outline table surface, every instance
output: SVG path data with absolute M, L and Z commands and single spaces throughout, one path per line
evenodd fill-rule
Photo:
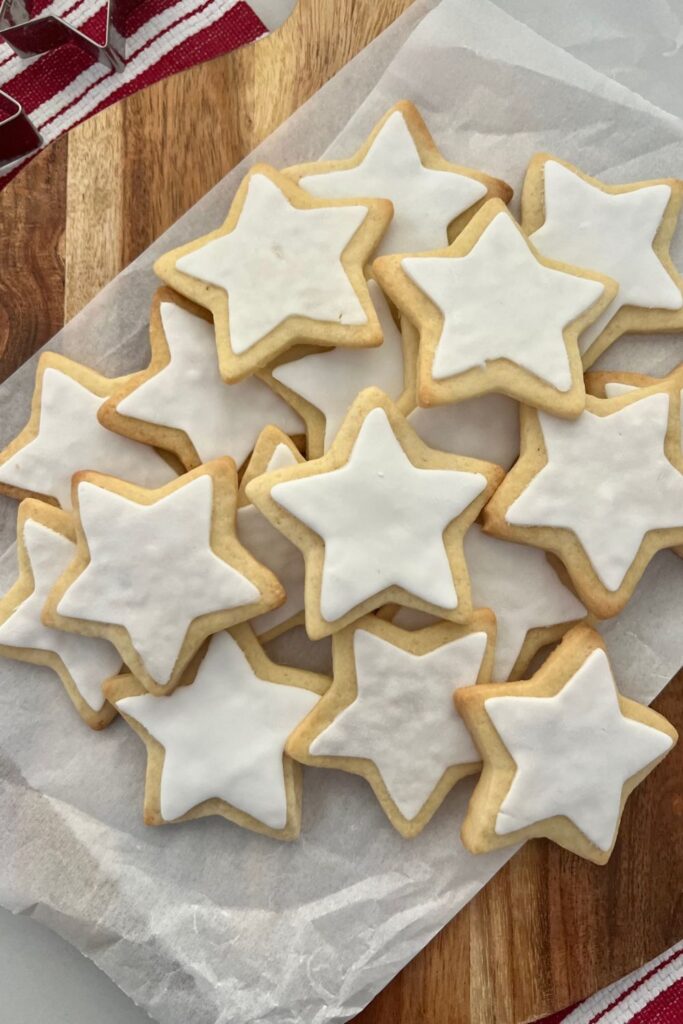
M 407 7 L 410 0 L 300 0 L 292 16 L 277 32 L 249 47 L 166 80 L 91 119 L 43 153 L 0 194 L 0 224 L 4 225 L 0 302 L 0 378 L 7 376 L 69 319 L 117 273 Z M 563 1007 L 618 978 L 664 950 L 683 934 L 683 901 L 671 882 L 683 878 L 683 743 L 629 799 L 615 851 L 607 867 L 593 866 L 544 841 L 529 842 L 466 908 L 424 949 L 357 1019 L 360 1024 L 417 1024 L 520 1024 Z M 681 729 L 683 725 L 683 686 L 679 675 L 653 705 Z M 198 110 L 220 111 L 220 131 L 214 117 L 197 117 Z

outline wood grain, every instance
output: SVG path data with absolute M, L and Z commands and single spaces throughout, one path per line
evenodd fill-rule
M 67 139 L 62 139 L 39 155 L 0 195 L 0 226 L 2 237 L 0 252 L 0 379 L 4 379 L 62 326 L 65 273 L 63 254 L 63 240 L 65 220 L 67 167 Z
M 65 217 L 65 275 L 62 313 L 64 322 L 69 320 L 126 265 L 122 244 L 126 229 L 123 197 L 130 177 L 122 172 L 126 162 L 124 104 L 119 104 L 108 108 L 96 117 L 84 122 L 69 136 Z
M 249 47 L 159 83 L 85 123 L 34 161 L 0 196 L 0 222 L 4 228 L 0 273 L 0 375 L 4 377 L 42 344 L 120 270 L 410 4 L 408 0 L 334 0 L 300 0 L 294 14 L 275 34 Z M 519 1024 L 559 1008 L 616 979 L 665 949 L 683 933 L 683 900 L 679 886 L 683 872 L 683 744 L 630 798 L 615 853 L 606 869 L 590 865 L 545 842 L 529 843 L 356 1020 L 363 1024 Z M 676 679 L 654 705 L 683 731 L 683 679 Z

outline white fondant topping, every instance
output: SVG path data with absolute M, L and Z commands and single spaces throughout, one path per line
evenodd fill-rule
M 117 708 L 140 723 L 165 750 L 161 777 L 160 810 L 163 818 L 170 821 L 181 816 L 208 799 L 219 798 L 274 829 L 284 828 L 287 821 L 287 804 L 283 765 L 284 745 L 289 735 L 320 698 L 317 694 L 299 687 L 272 683 L 257 676 L 237 643 L 226 631 L 214 635 L 192 685 L 180 687 L 166 698 L 142 695 L 123 698 L 116 703 Z
M 620 397 L 626 394 L 637 390 L 636 386 L 614 381 L 616 382 L 607 382 L 605 385 L 605 397 L 608 398 Z
M 177 270 L 223 289 L 228 293 L 231 348 L 236 355 L 244 353 L 290 316 L 301 316 L 322 322 L 351 325 L 367 324 L 367 317 L 341 262 L 341 255 L 369 213 L 365 206 L 349 206 L 298 210 L 268 177 L 257 173 L 250 180 L 247 194 L 237 226 L 230 232 L 177 259 Z
M 210 544 L 213 503 L 213 480 L 202 474 L 153 504 L 143 505 L 90 483 L 81 483 L 78 490 L 81 521 L 92 560 L 66 591 L 58 606 L 58 613 L 90 621 L 116 624 L 126 627 L 132 643 L 151 677 L 160 685 L 167 684 L 192 621 L 203 614 L 237 607 L 257 601 L 260 595 L 253 583 L 214 553 Z
M 271 497 L 320 536 L 325 546 L 321 594 L 321 615 L 331 623 L 368 598 L 395 584 L 416 596 L 443 608 L 455 609 L 459 602 L 443 537 L 444 529 L 486 488 L 486 478 L 482 474 L 448 470 L 418 469 L 411 463 L 394 434 L 384 409 L 374 408 L 367 414 L 347 463 L 340 469 L 274 485 Z
M 487 394 L 462 401 L 426 408 L 417 408 L 409 414 L 408 421 L 425 443 L 436 449 L 489 461 L 509 470 L 519 455 L 519 424 L 518 403 L 505 395 Z
M 638 388 L 632 385 L 614 381 L 605 383 L 605 394 L 606 398 L 620 397 L 625 394 L 635 391 Z M 681 447 L 683 451 L 683 417 L 681 420 Z M 683 401 L 683 388 L 680 393 L 682 403 Z
M 297 462 L 291 450 L 283 443 L 281 442 L 276 445 L 264 470 L 264 473 L 275 471 L 275 470 L 297 464 Z
M 495 829 L 500 836 L 557 815 L 566 816 L 591 842 L 604 852 L 611 847 L 620 817 L 622 789 L 627 781 L 671 748 L 672 740 L 666 733 L 622 715 L 609 663 L 603 650 L 593 651 L 555 697 L 495 696 L 485 701 L 485 709 L 517 767 L 511 786 L 498 812 Z
M 478 367 L 484 369 L 488 361 L 505 358 L 564 392 L 571 389 L 572 379 L 563 331 L 601 297 L 605 288 L 598 282 L 546 267 L 538 261 L 511 216 L 502 211 L 491 221 L 468 254 L 460 257 L 407 257 L 400 263 L 405 272 L 436 305 L 445 319 L 433 361 L 432 376 L 439 381 Z
M 304 589 L 305 565 L 301 551 L 286 537 L 269 522 L 255 506 L 249 505 L 237 509 L 237 532 L 239 540 L 254 556 L 261 563 L 269 568 L 280 581 L 286 592 L 286 601 L 280 606 L 249 621 L 257 635 L 261 635 L 291 618 L 304 610 Z M 269 472 L 288 466 L 295 465 L 297 460 L 285 444 L 277 444 L 264 471 Z
M 671 196 L 670 186 L 663 184 L 644 187 L 629 192 L 610 194 L 592 185 L 558 162 L 549 159 L 544 166 L 545 222 L 529 237 L 544 256 L 607 274 L 618 282 L 619 290 L 616 297 L 599 318 L 582 333 L 579 346 L 584 353 L 622 306 L 629 305 L 644 308 L 680 309 L 683 305 L 683 296 L 654 251 L 653 242 Z
M 287 433 L 302 434 L 306 431 L 302 420 L 288 404 L 255 376 L 231 385 L 225 383 L 219 374 L 214 328 L 212 324 L 171 302 L 160 304 L 160 314 L 170 355 L 169 363 L 117 404 L 118 413 L 154 424 L 184 430 L 203 462 L 226 455 L 232 456 L 239 467 L 250 453 L 261 430 L 271 423 Z
M 668 422 L 669 398 L 665 392 L 648 396 L 606 416 L 600 416 L 586 410 L 574 421 L 563 421 L 539 412 L 539 421 L 548 457 L 547 463 L 504 514 L 508 523 L 520 526 L 545 526 L 565 528 L 575 533 L 600 580 L 610 590 L 617 590 L 634 560 L 646 533 L 654 529 L 683 527 L 683 476 L 669 461 L 663 451 Z
M 424 165 L 402 113 L 396 110 L 387 120 L 361 163 L 357 167 L 301 177 L 299 184 L 313 195 L 326 198 L 378 197 L 390 199 L 394 206 L 394 218 L 378 248 L 377 254 L 421 251 L 448 245 L 447 228 L 451 222 L 485 195 L 486 187 L 478 180 L 454 172 L 430 169 Z
M 27 519 L 24 525 L 23 538 L 34 581 L 34 589 L 0 626 L 0 644 L 16 647 L 55 652 L 63 662 L 83 700 L 95 711 L 101 710 L 105 702 L 101 687 L 103 682 L 117 673 L 121 665 L 121 659 L 114 647 L 105 640 L 75 635 L 43 625 L 40 615 L 48 596 L 57 579 L 73 560 L 77 547 L 65 537 L 34 520 Z
M 175 474 L 153 448 L 121 436 L 103 427 L 97 419 L 97 413 L 104 400 L 77 381 L 51 366 L 43 373 L 40 415 L 37 436 L 0 467 L 0 482 L 56 498 L 64 509 L 71 509 L 71 478 L 76 471 L 93 470 L 114 475 L 145 487 L 159 487 L 173 479 Z
M 586 609 L 570 590 L 564 586 L 548 562 L 544 551 L 526 545 L 509 543 L 487 535 L 475 523 L 465 534 L 464 553 L 471 579 L 473 607 L 488 607 L 495 613 L 497 626 L 494 663 L 492 678 L 496 681 L 507 680 L 521 650 L 529 630 L 582 619 L 586 614 Z M 418 628 L 426 622 L 418 611 L 402 607 L 393 619 L 394 624 L 408 628 Z
M 480 762 L 480 756 L 453 702 L 453 691 L 476 682 L 487 645 L 486 633 L 475 633 L 450 642 L 426 654 L 412 654 L 360 628 L 354 635 L 354 652 L 358 691 L 357 696 L 309 746 L 313 755 L 366 758 L 374 762 L 392 798 L 405 818 L 412 819 L 418 814 L 449 766 Z
M 385 298 L 375 281 L 370 281 L 368 286 L 383 332 L 384 342 L 376 348 L 354 349 L 336 348 L 329 352 L 313 354 L 277 367 L 272 371 L 273 377 L 319 409 L 325 416 L 324 451 L 330 447 L 347 412 L 360 391 L 369 386 L 377 386 L 393 399 L 398 399 L 404 388 L 404 364 L 401 334 L 394 321 Z

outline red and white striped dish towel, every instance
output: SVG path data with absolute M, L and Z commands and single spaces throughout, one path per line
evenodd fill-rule
M 544 1019 L 538 1024 L 683 1024 L 683 941 L 629 975 L 578 1004 Z
M 126 65 L 119 73 L 93 60 L 76 46 L 69 45 L 29 60 L 23 60 L 0 38 L 0 89 L 21 103 L 47 144 L 81 121 L 120 99 L 163 78 L 201 62 L 214 58 L 263 36 L 275 25 L 264 23 L 257 10 L 269 21 L 266 11 L 283 11 L 275 24 L 279 24 L 293 6 L 293 0 L 269 0 L 268 4 L 243 0 L 143 0 L 131 13 L 126 24 Z M 104 36 L 106 5 L 93 6 L 92 0 L 59 0 L 48 5 L 51 11 L 67 19 L 70 24 L 99 41 Z M 0 189 L 24 164 L 24 160 L 0 177 Z

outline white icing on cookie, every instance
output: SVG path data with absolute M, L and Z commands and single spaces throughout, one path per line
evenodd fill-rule
M 299 181 L 300 186 L 317 197 L 332 198 L 377 197 L 390 199 L 394 206 L 394 217 L 385 236 L 378 246 L 377 255 L 398 252 L 411 252 L 442 247 L 448 245 L 447 228 L 454 219 L 486 195 L 486 187 L 480 181 L 454 172 L 430 169 L 421 162 L 420 154 L 401 111 L 396 111 L 387 120 L 377 135 L 362 162 L 357 167 L 304 176 Z
M 121 436 L 103 427 L 97 419 L 97 413 L 104 400 L 75 379 L 55 368 L 47 367 L 42 378 L 40 417 L 37 436 L 0 466 L 0 483 L 56 498 L 63 509 L 71 509 L 71 478 L 76 471 L 93 470 L 114 475 L 142 486 L 153 487 L 161 486 L 174 478 L 175 474 L 153 448 Z
M 321 615 L 329 622 L 334 622 L 364 600 L 395 584 L 421 599 L 447 609 L 457 608 L 458 598 L 448 557 L 442 535 L 445 529 L 487 486 L 483 474 L 448 470 L 416 469 L 404 452 L 383 409 L 375 408 L 367 414 L 347 463 L 339 469 L 273 486 L 272 498 L 321 537 L 325 545 L 321 595 Z
M 605 851 L 611 847 L 619 821 L 623 786 L 632 777 L 671 748 L 672 740 L 666 733 L 622 715 L 617 698 L 617 691 L 605 651 L 593 651 L 555 697 L 495 696 L 485 701 L 485 709 L 517 767 L 511 786 L 498 812 L 495 829 L 500 836 L 557 815 L 565 815 L 598 848 Z
M 223 289 L 228 293 L 231 348 L 235 354 L 243 354 L 290 316 L 301 316 L 325 323 L 359 325 L 367 323 L 367 317 L 341 262 L 343 252 L 368 215 L 367 206 L 349 206 L 298 210 L 268 177 L 257 173 L 249 181 L 247 196 L 237 224 L 232 231 L 179 258 L 175 267 L 184 273 Z
M 53 652 L 59 656 L 84 701 L 97 713 L 106 704 L 101 687 L 103 682 L 118 672 L 121 665 L 121 659 L 114 647 L 105 640 L 75 635 L 45 626 L 41 621 L 41 611 L 54 584 L 76 555 L 76 546 L 65 537 L 34 520 L 28 519 L 24 523 L 23 538 L 34 581 L 34 589 L 0 625 L 0 644 L 14 647 Z
M 665 392 L 648 396 L 604 417 L 585 410 L 575 421 L 563 421 L 539 412 L 539 421 L 549 460 L 505 513 L 506 521 L 512 525 L 557 527 L 572 530 L 582 545 L 597 575 L 605 587 L 613 591 L 619 588 L 647 532 L 654 529 L 683 527 L 683 475 L 669 462 L 663 450 L 668 425 L 669 398 Z
M 407 416 L 408 421 L 425 443 L 436 449 L 492 462 L 508 470 L 519 455 L 519 424 L 518 403 L 505 395 L 488 394 L 458 402 L 424 408 L 417 408 Z
M 281 442 L 276 445 L 264 470 L 264 473 L 275 471 L 275 470 L 297 464 L 297 461 L 289 447 Z
M 368 759 L 374 762 L 393 800 L 404 817 L 411 820 L 418 814 L 449 766 L 480 762 L 480 756 L 453 702 L 453 691 L 476 682 L 487 645 L 486 633 L 475 633 L 450 642 L 426 654 L 412 654 L 367 631 L 359 629 L 354 634 L 353 642 L 358 691 L 357 696 L 310 745 L 310 753 L 317 756 L 355 757 Z
M 276 425 L 286 433 L 302 434 L 306 431 L 302 420 L 288 404 L 255 376 L 231 385 L 225 383 L 219 374 L 214 328 L 212 324 L 171 302 L 161 302 L 160 315 L 170 355 L 169 363 L 118 403 L 117 411 L 122 415 L 181 430 L 187 434 L 202 462 L 229 454 L 240 467 L 252 450 L 260 431 L 268 424 Z
M 295 545 L 269 522 L 255 506 L 249 505 L 237 509 L 237 534 L 240 541 L 260 563 L 270 568 L 285 589 L 286 601 L 280 606 L 249 621 L 257 635 L 261 635 L 291 618 L 304 610 L 304 589 L 305 567 L 302 553 Z M 269 472 L 288 466 L 297 464 L 297 460 L 285 444 L 277 444 L 264 471 Z
M 546 267 L 539 262 L 509 213 L 501 212 L 493 218 L 467 255 L 456 257 L 415 256 L 402 259 L 401 265 L 406 274 L 436 305 L 444 317 L 442 332 L 435 351 L 431 372 L 434 379 L 442 380 L 475 368 L 485 368 L 486 362 L 505 358 L 563 392 L 570 390 L 572 383 L 570 366 L 563 334 L 565 328 L 589 309 L 604 294 L 602 283 Z
M 654 251 L 653 242 L 671 196 L 670 186 L 663 184 L 642 187 L 629 192 L 609 194 L 589 183 L 557 161 L 549 160 L 544 165 L 544 182 L 545 222 L 529 238 L 544 256 L 607 274 L 619 283 L 617 295 L 600 317 L 581 334 L 580 351 L 585 352 L 623 305 L 630 305 L 641 308 L 680 309 L 683 305 L 683 296 Z
M 64 593 L 56 609 L 60 614 L 90 621 L 125 626 L 133 645 L 151 677 L 161 686 L 168 682 L 189 627 L 195 618 L 207 613 L 234 608 L 257 601 L 261 595 L 252 582 L 214 553 L 210 543 L 213 502 L 213 481 L 209 475 L 200 475 L 151 505 L 144 505 L 86 481 L 78 486 L 80 518 L 92 560 Z
M 488 536 L 475 524 L 467 531 L 464 541 L 464 554 L 470 575 L 473 607 L 490 608 L 496 616 L 496 633 L 495 654 L 492 678 L 496 681 L 507 680 L 523 646 L 528 630 L 552 626 L 585 618 L 586 609 L 562 582 L 549 564 L 544 551 L 526 545 L 510 543 Z M 428 621 L 420 611 L 401 607 L 392 621 L 395 625 L 417 629 Z
M 141 724 L 165 750 L 161 777 L 160 808 L 162 817 L 169 821 L 181 816 L 208 799 L 219 798 L 275 830 L 285 828 L 287 821 L 287 802 L 283 766 L 284 745 L 289 735 L 320 699 L 317 694 L 303 688 L 273 683 L 257 677 L 239 645 L 228 632 L 220 632 L 213 637 L 192 685 L 180 687 L 166 698 L 143 695 L 123 698 L 116 702 L 117 708 Z
M 398 399 L 404 389 L 404 367 L 402 339 L 382 292 L 373 280 L 367 284 L 383 331 L 383 343 L 375 348 L 354 349 L 336 348 L 329 352 L 312 354 L 277 367 L 272 372 L 273 377 L 323 412 L 325 419 L 324 451 L 330 447 L 347 412 L 360 391 L 369 386 L 379 386 L 391 399 Z
M 637 386 L 614 381 L 616 382 L 607 382 L 605 385 L 605 397 L 608 398 L 620 397 L 633 391 L 637 390 Z
M 605 394 L 606 398 L 620 397 L 625 394 L 633 392 L 638 389 L 633 385 L 615 381 L 605 383 Z M 681 447 L 683 451 L 683 418 L 681 421 Z M 680 391 L 682 404 L 683 404 L 683 389 Z

